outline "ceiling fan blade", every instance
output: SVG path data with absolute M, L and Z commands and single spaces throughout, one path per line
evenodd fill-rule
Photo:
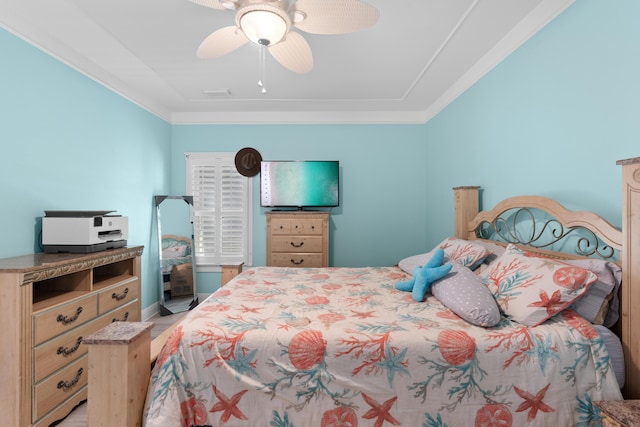
M 233 51 L 246 44 L 248 40 L 242 31 L 235 26 L 228 26 L 218 30 L 209 35 L 199 46 L 197 52 L 197 56 L 200 58 L 217 58 Z
M 215 9 L 219 9 L 223 10 L 228 9 L 221 2 L 220 0 L 188 0 L 196 4 Z
M 359 0 L 297 0 L 295 4 L 295 10 L 301 12 L 305 15 L 305 19 L 295 24 L 296 27 L 306 32 L 317 34 L 340 34 L 358 31 L 372 26 L 378 21 L 379 15 L 379 11 L 374 7 Z
M 313 56 L 309 45 L 302 35 L 291 30 L 286 36 L 286 39 L 268 48 L 269 51 L 278 62 L 286 68 L 294 72 L 302 74 L 311 71 L 313 67 Z

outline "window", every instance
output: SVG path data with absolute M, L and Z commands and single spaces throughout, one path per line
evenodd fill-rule
M 249 178 L 238 173 L 235 166 L 235 153 L 185 153 L 186 161 L 186 193 L 194 197 L 194 212 L 193 216 L 196 263 L 199 267 L 214 267 L 229 263 L 243 262 L 247 265 L 252 265 L 252 192 Z

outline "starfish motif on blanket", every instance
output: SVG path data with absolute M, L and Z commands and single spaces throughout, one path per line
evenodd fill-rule
M 250 307 L 243 305 L 241 305 L 243 314 L 244 313 L 252 313 L 259 314 L 259 310 L 262 310 L 262 307 Z
M 374 313 L 375 313 L 373 310 L 369 311 L 361 312 L 353 310 L 350 311 L 353 313 L 353 318 L 360 318 L 362 319 L 371 318 L 375 317 Z
M 563 308 L 566 302 L 561 300 L 561 292 L 557 289 L 550 298 L 546 292 L 543 290 L 539 292 L 540 300 L 532 303 L 527 306 L 530 307 L 545 307 L 548 314 L 554 314 Z
M 406 368 L 407 361 L 403 360 L 408 349 L 407 347 L 396 355 L 392 347 L 386 341 L 384 350 L 385 354 L 384 359 L 374 363 L 378 367 L 387 370 L 387 375 L 390 386 L 392 385 L 396 373 L 411 375 Z
M 223 411 L 223 412 L 220 418 L 220 423 L 224 424 L 229 420 L 232 415 L 237 418 L 242 420 L 246 420 L 248 419 L 244 413 L 237 407 L 242 397 L 248 390 L 243 390 L 237 393 L 230 398 L 229 398 L 213 385 L 213 390 L 216 396 L 219 400 L 212 408 L 209 412 L 216 412 Z
M 382 427 L 385 421 L 389 422 L 393 425 L 402 425 L 399 421 L 389 414 L 389 411 L 397 399 L 397 396 L 390 399 L 381 404 L 364 393 L 361 394 L 366 403 L 370 405 L 371 409 L 361 416 L 366 419 L 376 419 L 374 427 Z
M 550 385 L 550 382 L 534 396 L 531 394 L 515 386 L 513 387 L 517 394 L 525 400 L 523 401 L 516 410 L 516 412 L 521 412 L 529 410 L 528 416 L 527 418 L 529 422 L 533 421 L 536 418 L 538 411 L 547 412 L 547 413 L 556 411 L 551 407 L 542 401 L 543 400 Z

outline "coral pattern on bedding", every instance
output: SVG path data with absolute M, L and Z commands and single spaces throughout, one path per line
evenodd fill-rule
M 606 348 L 596 329 L 577 314 L 567 309 L 536 327 L 527 327 L 504 318 L 496 327 L 484 328 L 465 322 L 429 294 L 425 302 L 414 302 L 409 294 L 396 290 L 394 283 L 409 276 L 397 267 L 317 269 L 260 267 L 245 271 L 190 312 L 165 345 L 153 371 L 145 411 L 145 425 L 161 427 L 182 426 L 272 426 L 276 427 L 383 426 L 593 426 L 601 423 L 594 401 L 622 399 Z

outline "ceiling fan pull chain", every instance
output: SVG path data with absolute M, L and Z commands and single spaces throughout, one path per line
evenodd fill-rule
M 259 76 L 258 85 L 261 89 L 261 94 L 266 94 L 267 93 L 265 80 L 266 74 L 265 70 L 266 52 L 269 42 L 268 40 L 260 39 L 259 42 Z

